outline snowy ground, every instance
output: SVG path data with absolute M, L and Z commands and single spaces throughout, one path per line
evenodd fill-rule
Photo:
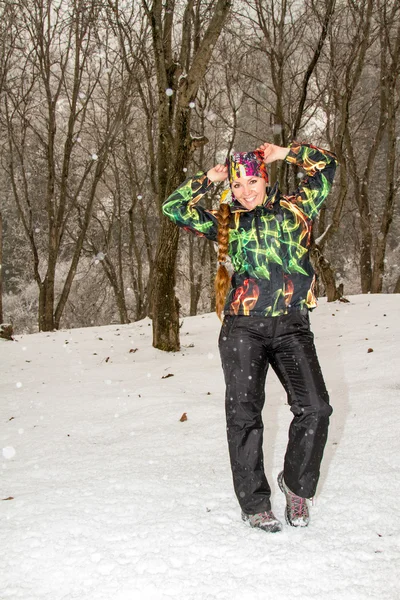
M 150 320 L 126 326 L 114 326 L 18 336 L 16 343 L 0 342 L 1 377 L 0 436 L 1 457 L 0 518 L 0 599 L 47 600 L 304 600 L 394 600 L 400 598 L 399 456 L 400 328 L 400 295 L 352 296 L 349 304 L 322 302 L 310 318 L 334 410 L 317 499 L 309 529 L 297 530 L 286 526 L 282 533 L 268 534 L 243 525 L 233 492 L 225 437 L 223 383 L 217 347 L 219 323 L 214 314 L 185 319 L 181 331 L 182 351 L 172 355 L 152 349 Z M 269 373 L 265 413 L 265 468 L 272 484 L 274 512 L 283 520 L 284 499 L 275 481 L 282 464 L 290 415 L 286 398 L 274 374 Z M 181 414 L 187 413 L 187 421 L 180 422 Z

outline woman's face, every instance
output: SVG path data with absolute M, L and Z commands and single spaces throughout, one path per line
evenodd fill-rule
M 235 197 L 245 209 L 252 210 L 257 206 L 262 204 L 264 200 L 266 191 L 266 180 L 261 177 L 253 176 L 243 176 L 236 179 L 231 183 L 231 189 Z

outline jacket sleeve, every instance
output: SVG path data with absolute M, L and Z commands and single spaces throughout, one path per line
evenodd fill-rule
M 316 217 L 332 186 L 334 176 L 337 164 L 336 156 L 332 152 L 318 148 L 312 145 L 294 142 L 289 146 L 290 150 L 285 160 L 290 164 L 295 164 L 305 173 L 305 177 L 303 178 L 294 194 L 286 199 L 296 204 L 305 215 L 311 219 Z
M 218 223 L 215 215 L 216 211 L 210 211 L 196 204 L 211 188 L 213 184 L 208 179 L 206 174 L 202 173 L 198 173 L 193 177 L 188 179 L 176 190 L 171 194 L 163 204 L 162 208 L 163 214 L 169 218 L 177 225 L 198 235 L 213 241 L 217 240 Z

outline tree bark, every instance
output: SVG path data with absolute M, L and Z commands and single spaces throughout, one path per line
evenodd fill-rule
M 386 174 L 385 199 L 380 228 L 376 241 L 371 282 L 371 292 L 381 294 L 385 269 L 385 258 L 388 235 L 393 218 L 396 195 L 395 183 L 396 175 L 395 171 L 396 159 L 396 120 L 399 110 L 399 102 L 396 96 L 396 89 L 399 77 L 400 63 L 400 23 L 399 21 L 394 46 L 389 53 L 391 60 L 390 65 L 382 59 L 382 85 L 385 89 L 383 94 L 387 118 L 387 149 Z M 387 27 L 383 27 L 382 34 L 383 39 L 382 52 L 387 52 L 388 38 Z
M 2 256 L 2 235 L 3 231 L 2 220 L 2 214 L 0 211 L 0 324 L 3 323 L 3 306 L 2 302 L 3 294 L 3 277 Z
M 400 294 L 400 276 L 399 276 L 396 283 L 394 288 L 393 293 L 397 293 Z
M 316 273 L 320 278 L 324 286 L 328 302 L 332 302 L 342 297 L 342 292 L 336 287 L 335 276 L 328 260 L 325 258 L 319 245 L 314 243 L 311 248 L 310 252 L 313 265 Z
M 183 169 L 187 167 L 194 149 L 190 137 L 190 112 L 189 103 L 194 100 L 211 58 L 214 46 L 217 41 L 231 6 L 231 0 L 217 0 L 214 6 L 212 16 L 202 39 L 196 45 L 193 52 L 190 30 L 193 0 L 188 0 L 186 5 L 179 58 L 172 56 L 172 32 L 174 3 L 167 1 L 163 18 L 163 8 L 161 0 L 153 0 L 151 9 L 143 2 L 151 25 L 159 96 L 158 125 L 159 129 L 158 162 L 159 213 L 161 218 L 161 230 L 159 236 L 154 269 L 154 283 L 152 297 L 153 335 L 153 346 L 166 351 L 176 351 L 180 349 L 179 332 L 179 304 L 175 295 L 176 267 L 179 233 L 178 228 L 166 218 L 161 216 L 161 204 L 182 181 Z M 167 88 L 172 91 L 172 95 L 166 95 Z

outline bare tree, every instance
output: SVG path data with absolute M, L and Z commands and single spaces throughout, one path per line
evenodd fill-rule
M 190 133 L 191 110 L 190 105 L 194 101 L 212 55 L 213 50 L 229 12 L 232 0 L 217 0 L 213 2 L 203 2 L 199 0 L 186 0 L 181 23 L 181 37 L 179 45 L 174 45 L 174 27 L 179 16 L 175 0 L 167 0 L 163 6 L 162 0 L 153 0 L 151 5 L 143 0 L 143 4 L 151 27 L 158 92 L 158 145 L 157 154 L 158 176 L 158 193 L 161 213 L 161 202 L 181 183 L 183 170 L 187 167 L 191 156 L 198 144 L 194 145 Z M 174 351 L 179 349 L 179 309 L 175 291 L 175 267 L 178 245 L 178 229 L 167 219 L 163 218 L 157 247 L 154 276 L 155 280 L 152 302 L 153 328 L 153 345 L 161 350 Z
M 32 252 L 34 277 L 39 289 L 39 330 L 58 328 L 71 288 L 92 214 L 98 186 L 108 162 L 109 153 L 120 133 L 124 115 L 132 101 L 130 97 L 131 78 L 120 71 L 117 52 L 110 52 L 103 60 L 98 32 L 100 9 L 95 1 L 78 0 L 56 3 L 51 0 L 21 0 L 18 5 L 21 28 L 19 32 L 20 64 L 15 70 L 13 86 L 9 85 L 5 99 L 5 113 L 9 153 L 6 166 L 10 179 L 15 200 Z M 69 252 L 70 266 L 58 298 L 56 299 L 56 268 L 61 254 L 65 252 L 65 234 L 68 228 L 78 228 L 74 246 Z M 106 75 L 102 74 L 105 60 L 107 64 Z M 46 253 L 46 260 L 42 260 L 43 249 Z M 43 229 L 47 236 L 47 243 L 43 238 Z
M 400 96 L 398 89 L 400 77 L 400 7 L 398 3 L 390 3 L 379 0 L 378 4 L 379 12 L 381 60 L 381 112 L 385 115 L 386 123 L 385 132 L 386 136 L 385 153 L 387 157 L 384 168 L 386 175 L 384 199 L 379 231 L 376 237 L 371 284 L 371 292 L 376 293 L 382 292 L 382 285 L 385 268 L 385 258 L 388 235 L 392 221 L 395 204 L 400 192 L 396 188 L 396 166 L 399 174 L 399 166 L 397 157 L 396 146 L 397 139 L 396 128 L 399 118 Z
M 12 67 L 13 52 L 15 43 L 15 27 L 16 13 L 9 4 L 5 3 L 0 6 L 0 96 L 3 92 L 5 87 L 5 83 L 9 72 Z M 3 321 L 3 222 L 1 210 L 0 211 L 0 325 Z

